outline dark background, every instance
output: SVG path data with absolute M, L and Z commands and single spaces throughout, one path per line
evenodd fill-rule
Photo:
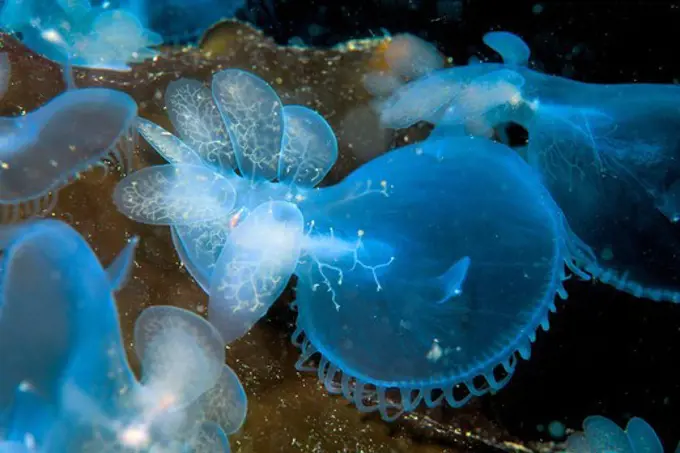
M 680 78 L 680 3 L 662 1 L 552 2 L 449 0 L 331 0 L 321 1 L 299 0 L 261 1 L 251 0 L 241 17 L 254 23 L 281 44 L 291 43 L 325 47 L 350 39 L 409 32 L 436 44 L 440 50 L 459 64 L 464 64 L 471 55 L 497 59 L 480 41 L 486 31 L 504 29 L 521 35 L 532 49 L 532 65 L 546 72 L 589 82 L 642 82 L 677 83 Z M 551 318 L 551 331 L 539 335 L 530 361 L 521 363 L 510 385 L 496 396 L 485 398 L 484 407 L 514 434 L 526 439 L 550 439 L 536 427 L 558 420 L 573 428 L 579 428 L 584 417 L 596 414 L 604 415 L 623 425 L 632 415 L 644 418 L 657 430 L 667 451 L 672 451 L 680 438 L 680 375 L 677 371 L 680 358 L 680 306 L 637 299 L 618 293 L 602 285 L 572 283 L 567 285 L 570 297 Z

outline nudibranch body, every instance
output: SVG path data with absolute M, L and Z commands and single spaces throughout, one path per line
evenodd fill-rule
M 120 211 L 140 222 L 171 225 L 177 249 L 185 265 L 210 296 L 209 315 L 227 344 L 244 334 L 274 303 L 293 273 L 297 274 L 298 342 L 302 349 L 301 368 L 317 352 L 323 356 L 317 373 L 333 393 L 343 393 L 363 410 L 379 410 L 386 420 L 423 402 L 433 407 L 445 399 L 452 405 L 461 406 L 473 396 L 501 389 L 513 374 L 519 355 L 527 358 L 538 327 L 548 328 L 548 312 L 555 309 L 554 296 L 567 297 L 562 284 L 569 268 L 582 278 L 590 278 L 576 263 L 597 263 L 587 247 L 572 233 L 561 212 L 533 170 L 506 146 L 481 138 L 462 137 L 434 139 L 388 153 L 356 170 L 338 185 L 311 190 L 328 171 L 337 157 L 337 144 L 330 128 L 317 113 L 303 107 L 283 107 L 273 90 L 259 78 L 239 70 L 227 70 L 214 75 L 212 91 L 195 81 L 173 82 L 166 93 L 171 119 L 183 140 L 142 119 L 138 130 L 171 164 L 148 168 L 127 177 L 116 188 L 115 199 Z M 401 389 L 402 401 L 394 404 L 385 397 L 386 389 Z
M 124 172 L 131 167 L 135 133 L 134 127 L 138 104 L 128 95 L 118 91 L 101 88 L 87 88 L 66 91 L 36 110 L 22 116 L 0 118 L 0 207 L 5 222 L 15 221 L 21 216 L 39 214 L 50 210 L 56 202 L 58 190 L 76 178 L 78 174 L 107 159 L 120 164 Z
M 245 419 L 246 397 L 238 378 L 224 362 L 224 345 L 219 333 L 208 323 L 197 315 L 175 307 L 152 307 L 145 310 L 135 325 L 135 346 L 142 365 L 143 381 L 136 380 L 125 357 L 113 292 L 121 288 L 129 275 L 137 240 L 133 239 L 107 270 L 103 268 L 85 240 L 67 225 L 56 221 L 37 221 L 3 229 L 1 239 L 4 252 L 0 309 L 0 349 L 5 367 L 0 378 L 0 440 L 5 447 L 47 453 L 120 451 L 229 452 L 228 435 L 239 429 Z M 44 277 L 39 286 L 33 283 L 36 275 Z
M 337 159 L 337 141 L 331 128 L 317 112 L 300 105 L 284 106 L 276 93 L 265 81 L 246 71 L 229 69 L 214 74 L 211 89 L 194 80 L 181 79 L 168 85 L 166 97 L 170 118 L 180 138 L 144 119 L 138 119 L 138 131 L 168 161 L 168 165 L 149 167 L 128 176 L 115 188 L 114 199 L 120 211 L 138 222 L 171 226 L 176 249 L 187 269 L 211 298 L 208 311 L 228 343 L 242 334 L 274 303 L 294 270 L 297 260 L 293 249 L 284 271 L 280 269 L 270 276 L 261 268 L 256 271 L 262 279 L 252 284 L 246 277 L 250 263 L 257 267 L 256 257 L 266 261 L 267 251 L 253 249 L 247 229 L 252 225 L 247 219 L 257 207 L 268 202 L 283 202 L 270 207 L 282 209 L 283 218 L 297 219 L 291 227 L 302 232 L 302 216 L 285 203 L 297 203 L 323 179 Z M 256 221 L 271 224 L 278 222 L 276 214 L 268 221 L 269 213 L 263 210 L 263 216 Z M 237 306 L 244 308 L 235 317 L 226 310 Z M 258 286 L 273 279 L 277 280 L 274 288 Z M 238 235 L 234 230 L 242 223 L 246 224 Z M 236 263 L 236 258 L 247 256 L 246 262 Z M 219 259 L 226 252 L 231 258 Z
M 312 224 L 302 247 L 296 292 L 298 319 L 295 340 L 303 352 L 297 367 L 309 370 L 308 360 L 319 354 L 319 363 L 314 367 L 330 392 L 344 395 L 364 411 L 379 411 L 386 420 L 416 407 L 421 402 L 433 407 L 444 400 L 458 408 L 473 397 L 501 389 L 513 375 L 519 356 L 528 358 L 538 328 L 548 329 L 548 313 L 555 310 L 554 296 L 568 297 L 562 285 L 569 269 L 584 279 L 590 278 L 575 263 L 595 261 L 588 248 L 571 232 L 560 210 L 531 168 L 512 149 L 482 138 L 461 137 L 431 140 L 391 151 L 359 168 L 337 185 L 319 189 L 298 204 L 307 222 Z M 392 389 L 401 394 L 393 399 L 386 394 Z
M 589 416 L 583 422 L 583 432 L 572 433 L 567 440 L 565 453 L 603 453 L 607 452 L 632 453 L 664 453 L 663 447 L 654 429 L 643 419 L 636 417 L 630 419 L 627 424 L 625 430 L 609 419 L 601 416 Z
M 587 269 L 599 280 L 633 295 L 659 301 L 680 302 L 680 284 L 677 280 L 677 269 L 666 272 L 658 266 L 658 262 L 673 262 L 680 251 L 675 224 L 680 217 L 680 168 L 678 164 L 680 155 L 680 87 L 672 85 L 636 84 L 590 84 L 541 73 L 527 67 L 529 47 L 516 35 L 503 32 L 492 32 L 484 36 L 484 42 L 502 55 L 504 63 L 480 63 L 432 71 L 413 81 L 396 87 L 393 93 L 377 104 L 383 125 L 401 129 L 422 120 L 435 124 L 434 136 L 457 136 L 478 135 L 505 139 L 505 127 L 513 122 L 528 130 L 528 145 L 519 150 L 539 173 L 574 230 L 600 257 L 599 265 Z M 370 88 L 379 85 L 380 76 L 374 75 L 368 79 Z M 386 80 L 385 85 L 394 85 L 393 81 Z M 394 74 L 383 77 L 394 79 Z
M 22 42 L 33 51 L 62 65 L 125 71 L 130 69 L 129 62 L 139 62 L 155 56 L 159 53 L 149 48 L 162 44 L 161 36 L 147 29 L 139 16 L 139 10 L 135 6 L 138 0 L 131 1 L 131 7 L 112 8 L 108 1 L 95 6 L 88 0 L 83 0 L 74 2 L 62 0 L 25 0 L 23 1 L 6 1 L 0 11 L 0 26 L 4 31 L 21 34 Z

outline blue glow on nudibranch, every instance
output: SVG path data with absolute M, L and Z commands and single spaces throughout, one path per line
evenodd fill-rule
M 203 165 L 203 161 L 200 156 L 182 141 L 175 136 L 166 131 L 156 124 L 142 118 L 137 118 L 137 128 L 140 134 L 164 159 L 173 164 L 199 165 Z
M 297 105 L 283 106 L 284 124 L 284 133 L 281 148 L 278 175 L 279 182 L 292 186 L 309 187 L 314 187 L 322 181 L 338 158 L 338 146 L 336 136 L 324 118 L 318 113 L 306 107 Z
M 178 137 L 145 120 L 138 120 L 138 130 L 170 164 L 142 170 L 125 178 L 116 189 L 117 206 L 127 216 L 143 222 L 171 225 L 175 249 L 191 274 L 210 296 L 209 316 L 226 344 L 244 335 L 278 298 L 293 272 L 298 276 L 297 294 L 298 322 L 295 340 L 302 350 L 298 368 L 307 370 L 309 358 L 320 353 L 322 361 L 314 368 L 330 392 L 342 394 L 363 411 L 378 411 L 387 421 L 421 404 L 434 406 L 446 401 L 457 408 L 475 396 L 500 390 L 510 380 L 520 357 L 528 358 L 538 328 L 548 329 L 548 313 L 555 310 L 554 295 L 567 298 L 562 283 L 569 269 L 583 279 L 599 265 L 593 253 L 571 230 L 563 214 L 534 170 L 507 146 L 462 134 L 459 125 L 479 118 L 499 120 L 521 103 L 527 77 L 500 65 L 487 74 L 476 65 L 468 84 L 456 91 L 457 104 L 439 112 L 440 130 L 429 141 L 391 152 L 359 168 L 338 185 L 312 190 L 337 159 L 337 142 L 329 126 L 319 114 L 303 107 L 284 106 L 270 86 L 256 76 L 239 70 L 226 70 L 213 76 L 212 90 L 199 82 L 181 79 L 168 85 L 166 103 Z M 207 181 L 229 181 L 221 192 L 200 186 L 188 168 Z M 401 400 L 387 400 L 388 389 L 400 390 Z
M 332 392 L 342 393 L 364 411 L 378 410 L 386 420 L 423 402 L 432 407 L 445 400 L 458 407 L 474 396 L 501 389 L 515 370 L 518 354 L 527 358 L 538 327 L 548 328 L 547 312 L 555 309 L 554 294 L 567 297 L 562 284 L 568 267 L 582 278 L 589 278 L 575 263 L 596 262 L 589 249 L 571 232 L 561 212 L 530 167 L 508 147 L 483 139 L 445 137 L 391 152 L 359 168 L 338 185 L 310 191 L 337 159 L 337 143 L 328 124 L 317 113 L 302 107 L 283 107 L 276 93 L 262 79 L 239 70 L 227 70 L 214 75 L 211 91 L 198 82 L 182 80 L 170 84 L 166 94 L 170 117 L 183 140 L 147 121 L 139 120 L 139 132 L 172 164 L 144 169 L 123 179 L 116 190 L 117 207 L 127 216 L 148 223 L 159 223 L 137 211 L 149 199 L 157 212 L 178 212 L 177 216 L 164 215 L 164 224 L 172 224 L 174 245 L 186 267 L 210 296 L 209 315 L 227 344 L 245 334 L 278 298 L 292 273 L 297 274 L 298 344 L 302 349 L 299 368 L 316 352 L 323 357 L 318 373 Z M 176 193 L 154 183 L 139 192 L 140 181 L 166 181 L 173 175 L 171 186 L 184 186 L 183 168 L 203 168 L 230 181 L 236 195 L 235 205 L 224 208 L 204 194 L 186 203 L 195 181 Z M 402 390 L 402 401 L 395 406 L 383 397 L 388 387 Z M 365 405 L 366 386 L 374 386 L 378 394 L 374 407 Z M 523 85 L 521 77 L 499 70 L 511 88 Z M 482 94 L 492 81 L 479 80 L 477 91 Z M 124 193 L 134 193 L 134 203 L 126 204 Z M 177 218 L 186 210 L 189 221 Z M 452 389 L 465 389 L 462 396 Z M 378 326 L 367 325 L 380 318 Z
M 239 170 L 244 178 L 253 180 L 258 179 L 272 180 L 277 177 L 281 145 L 283 137 L 284 122 L 283 105 L 273 88 L 262 79 L 248 72 L 235 69 L 227 69 L 214 75 L 212 82 L 212 93 L 230 136 Z
M 245 0 L 24 0 L 20 1 L 7 1 L 0 12 L 0 26 L 6 30 L 22 33 L 23 41 L 32 49 L 59 63 L 67 56 L 69 50 L 87 66 L 108 69 L 126 69 L 127 63 L 138 61 L 155 56 L 157 52 L 148 48 L 162 44 L 193 43 L 210 27 L 221 20 L 233 18 L 237 12 L 245 6 Z M 114 13 L 119 17 L 114 17 L 108 13 Z
M 628 421 L 625 430 L 609 419 L 601 416 L 590 416 L 583 421 L 583 432 L 578 432 L 569 436 L 566 443 L 565 453 L 597 453 L 606 452 L 629 453 L 663 453 L 664 451 L 661 443 L 653 428 L 641 418 L 635 417 Z
M 10 442 L 0 441 L 0 453 L 30 453 L 30 450 L 24 445 L 18 442 Z
M 3 357 L 3 372 L 0 376 L 0 443 L 5 448 L 36 450 L 46 452 L 154 451 L 160 447 L 166 451 L 229 452 L 227 435 L 237 431 L 244 422 L 247 406 L 245 392 L 234 372 L 224 362 L 224 343 L 218 331 L 201 317 L 182 309 L 173 307 L 150 307 L 137 320 L 134 333 L 136 351 L 142 364 L 143 380 L 136 380 L 126 360 L 113 295 L 130 273 L 137 241 L 133 239 L 107 270 L 103 269 L 87 242 L 66 224 L 56 221 L 39 221 L 3 228 L 1 240 L 3 248 L 0 305 L 0 351 Z M 44 276 L 39 286 L 34 283 L 35 274 Z M 36 319 L 36 311 L 44 315 Z
M 37 214 L 51 210 L 55 203 L 57 190 L 66 185 L 80 173 L 106 159 L 119 163 L 123 173 L 131 167 L 135 119 L 137 112 L 137 103 L 128 95 L 118 91 L 100 88 L 88 88 L 64 92 L 40 108 L 23 116 L 0 118 L 0 205 L 5 223 L 15 221 L 21 216 Z
M 126 184 L 118 185 L 114 193 L 114 200 L 119 209 L 127 214 L 132 219 L 142 223 L 164 225 L 182 225 L 208 221 L 228 217 L 236 202 L 236 191 L 228 179 L 204 166 L 192 165 L 163 165 L 145 168 L 130 175 L 126 180 Z
M 0 408 L 11 407 L 15 392 L 24 381 L 51 406 L 57 404 L 64 371 L 71 359 L 71 353 L 79 343 L 84 328 L 100 329 L 101 337 L 88 344 L 92 351 L 99 351 L 102 356 L 91 357 L 90 368 L 95 373 L 101 372 L 107 361 L 104 343 L 108 341 L 107 332 L 114 328 L 118 330 L 117 317 L 111 294 L 113 286 L 107 273 L 101 267 L 96 257 L 85 241 L 73 230 L 62 222 L 43 220 L 3 228 L 2 247 L 3 248 L 0 305 L 0 349 L 5 367 L 0 378 Z M 120 276 L 130 266 L 132 253 L 123 253 L 128 257 L 126 263 L 117 262 L 116 267 Z M 84 373 L 77 378 L 86 382 L 92 374 Z M 39 286 L 35 284 L 35 275 L 44 276 Z M 88 279 L 82 279 L 83 272 L 88 272 Z M 93 288 L 102 289 L 93 293 Z M 75 307 L 85 307 L 79 311 Z M 36 318 L 35 313 L 42 313 Z
M 311 192 L 298 204 L 310 227 L 298 267 L 296 297 L 298 320 L 295 339 L 302 351 L 298 369 L 309 369 L 308 360 L 319 353 L 321 361 L 313 367 L 330 392 L 344 395 L 363 411 L 377 411 L 388 420 L 421 404 L 436 406 L 444 400 L 458 408 L 473 397 L 500 390 L 510 380 L 520 356 L 527 359 L 538 328 L 548 329 L 548 313 L 555 310 L 554 296 L 568 297 L 562 285 L 568 268 L 582 278 L 589 278 L 575 263 L 594 259 L 589 249 L 570 231 L 561 212 L 530 167 L 511 148 L 480 138 L 461 137 L 427 141 L 392 151 L 358 168 L 339 184 Z M 401 400 L 387 400 L 386 390 L 400 390 Z
M 529 133 L 528 146 L 523 151 L 529 163 L 537 170 L 575 232 L 601 256 L 605 251 L 609 258 L 606 263 L 584 263 L 584 267 L 597 279 L 635 296 L 660 301 L 680 302 L 680 287 L 676 280 L 677 269 L 659 269 L 658 262 L 673 262 L 680 250 L 675 224 L 680 216 L 680 206 L 677 201 L 680 173 L 678 158 L 680 87 L 672 85 L 634 84 L 607 85 L 589 84 L 537 72 L 526 66 L 529 56 L 528 46 L 517 36 L 504 32 L 493 32 L 484 36 L 484 42 L 502 55 L 504 63 L 483 63 L 431 71 L 415 81 L 397 86 L 395 91 L 377 104 L 383 125 L 395 128 L 407 127 L 419 121 L 426 121 L 436 125 L 434 136 L 490 136 L 495 133 L 503 139 L 505 125 L 514 122 L 524 127 Z M 385 95 L 374 88 L 375 80 L 369 77 L 369 87 L 379 96 Z M 636 244 L 642 237 L 645 247 Z
M 210 298 L 208 315 L 210 320 L 220 331 L 224 340 L 227 344 L 247 333 L 255 322 L 261 318 L 282 293 L 297 266 L 301 251 L 304 222 L 302 214 L 295 204 L 282 201 L 271 201 L 258 206 L 240 223 L 230 233 L 215 266 L 209 292 Z
M 165 93 L 165 101 L 169 117 L 182 142 L 188 146 L 206 165 L 214 167 L 216 171 L 225 175 L 233 173 L 237 165 L 233 145 L 211 90 L 200 81 L 188 79 L 180 79 L 169 83 Z
M 520 37 L 512 33 L 500 31 L 486 33 L 483 37 L 483 42 L 489 47 L 499 54 L 503 56 L 504 63 L 510 65 L 527 66 L 530 55 L 530 48 Z
M 446 289 L 442 298 L 437 303 L 443 303 L 463 293 L 463 284 L 464 284 L 471 265 L 471 261 L 470 257 L 466 256 L 460 259 L 455 263 L 442 275 L 439 278 Z
M 144 119 L 138 119 L 138 131 L 175 169 L 188 165 L 202 165 L 206 172 L 214 172 L 214 179 L 226 178 L 234 188 L 236 199 L 232 209 L 226 214 L 216 205 L 212 216 L 205 214 L 204 218 L 189 222 L 175 221 L 165 223 L 172 225 L 172 237 L 177 251 L 186 268 L 205 291 L 209 292 L 215 266 L 231 231 L 258 206 L 269 201 L 295 201 L 320 182 L 337 160 L 337 141 L 330 126 L 319 114 L 304 106 L 284 106 L 276 93 L 266 82 L 245 71 L 230 69 L 215 74 L 210 88 L 195 80 L 182 79 L 169 83 L 165 96 L 169 117 L 177 132 L 177 136 Z M 139 217 L 136 208 L 145 204 L 144 199 L 163 200 L 157 206 L 182 212 L 172 205 L 182 200 L 149 185 L 144 197 L 135 196 L 133 204 L 126 205 L 120 193 L 138 193 L 137 177 L 153 182 L 171 170 L 152 166 L 139 176 L 132 175 L 120 182 L 116 190 L 119 209 L 127 216 L 146 223 L 154 223 L 152 219 Z M 192 200 L 198 206 L 207 206 L 207 198 L 199 194 Z
M 161 36 L 146 29 L 144 25 L 134 13 L 126 8 L 110 9 L 107 3 L 94 7 L 89 0 L 68 1 L 42 0 L 25 0 L 23 1 L 6 1 L 0 12 L 0 27 L 6 31 L 21 34 L 22 42 L 35 52 L 62 65 L 126 71 L 130 69 L 129 62 L 139 62 L 155 56 L 159 53 L 149 48 L 162 44 Z

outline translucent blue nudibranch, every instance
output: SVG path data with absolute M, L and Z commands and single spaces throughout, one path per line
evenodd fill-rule
M 404 83 L 403 63 L 396 65 L 390 74 L 371 74 L 367 80 L 367 88 L 383 99 L 376 103 L 384 127 L 403 128 L 422 120 L 435 125 L 434 136 L 494 136 L 502 141 L 507 140 L 506 126 L 513 122 L 528 130 L 528 144 L 519 150 L 539 173 L 576 233 L 602 258 L 598 265 L 588 269 L 597 279 L 635 296 L 660 301 L 680 302 L 680 286 L 677 282 L 677 267 L 665 272 L 658 262 L 675 262 L 680 250 L 676 223 L 680 216 L 680 87 L 660 84 L 590 84 L 541 73 L 528 68 L 529 48 L 518 36 L 505 32 L 491 32 L 484 36 L 483 41 L 502 56 L 503 63 L 479 63 L 438 70 L 430 63 L 427 73 L 409 83 Z
M 162 44 L 161 36 L 145 28 L 145 24 L 140 21 L 146 19 L 135 14 L 135 6 L 140 0 L 129 0 L 130 7 L 113 8 L 110 2 L 100 2 L 95 6 L 88 0 L 25 0 L 21 1 L 6 1 L 0 10 L 0 26 L 5 32 L 20 33 L 23 43 L 35 52 L 62 65 L 124 71 L 130 69 L 130 62 L 139 62 L 159 54 L 150 48 Z
M 170 83 L 165 96 L 170 118 L 181 139 L 145 119 L 138 119 L 138 131 L 170 164 L 145 168 L 132 174 L 119 183 L 113 196 L 119 210 L 132 219 L 145 223 L 171 226 L 175 247 L 184 265 L 203 289 L 210 294 L 209 314 L 228 342 L 242 335 L 275 302 L 295 268 L 297 244 L 280 243 L 285 250 L 285 269 L 271 268 L 272 275 L 265 270 L 267 259 L 277 257 L 274 252 L 255 248 L 251 238 L 262 241 L 262 235 L 254 236 L 247 229 L 260 224 L 258 232 L 264 232 L 264 225 L 278 225 L 286 238 L 296 238 L 288 229 L 303 231 L 303 218 L 294 206 L 323 179 L 338 158 L 337 141 L 328 123 L 315 111 L 300 105 L 284 106 L 276 93 L 265 81 L 246 71 L 229 69 L 214 74 L 211 89 L 194 80 L 183 79 Z M 251 281 L 245 278 L 250 265 L 255 267 L 257 278 Z M 274 203 L 265 207 L 251 220 L 247 220 L 257 207 L 269 202 Z M 242 307 L 235 319 L 226 312 L 228 308 Z M 240 268 L 235 262 L 238 257 L 247 257 Z M 275 280 L 276 288 L 263 288 Z
M 82 172 L 100 163 L 105 159 L 119 165 L 123 173 L 131 167 L 136 132 L 134 128 L 138 105 L 128 94 L 100 87 L 66 91 L 39 108 L 22 116 L 0 118 L 0 211 L 4 223 L 14 222 L 20 218 L 49 212 L 56 203 L 58 190 L 72 181 Z
M 663 447 L 653 428 L 641 418 L 635 417 L 630 419 L 627 424 L 625 430 L 609 419 L 601 416 L 590 416 L 583 421 L 583 431 L 572 434 L 567 440 L 565 453 L 605 453 L 609 452 L 628 453 L 664 453 Z
M 594 261 L 591 251 L 570 230 L 561 211 L 532 169 L 511 149 L 483 138 L 447 137 L 396 149 L 358 168 L 339 184 L 314 191 L 298 204 L 308 224 L 297 270 L 296 300 L 298 319 L 294 342 L 302 349 L 298 369 L 315 370 L 330 392 L 344 395 L 362 411 L 378 411 L 387 421 L 423 403 L 431 407 L 446 401 L 453 407 L 461 407 L 473 397 L 500 390 L 508 383 L 521 357 L 528 358 L 538 328 L 549 329 L 548 312 L 556 310 L 555 296 L 568 297 L 562 285 L 569 271 L 584 279 L 590 278 L 577 263 Z
M 177 81 L 169 86 L 166 95 L 170 117 L 182 139 L 141 118 L 138 131 L 171 163 L 135 172 L 120 183 L 113 196 L 120 211 L 139 222 L 172 226 L 176 248 L 186 267 L 210 296 L 209 315 L 227 343 L 243 335 L 271 307 L 293 273 L 298 275 L 296 304 L 299 312 L 296 341 L 303 351 L 298 367 L 304 370 L 311 355 L 322 354 L 318 374 L 332 393 L 342 393 L 364 411 L 378 410 L 387 420 L 422 403 L 433 406 L 445 401 L 460 407 L 472 397 L 501 389 L 513 374 L 519 356 L 527 358 L 538 327 L 548 328 L 548 313 L 555 309 L 554 296 L 567 297 L 561 282 L 567 277 L 567 267 L 582 278 L 590 278 L 576 263 L 596 263 L 589 249 L 571 232 L 561 212 L 533 170 L 508 147 L 483 139 L 445 137 L 390 152 L 358 169 L 336 186 L 313 189 L 337 158 L 337 142 L 326 122 L 315 112 L 303 107 L 284 107 L 269 85 L 246 71 L 226 70 L 213 76 L 212 90 L 195 81 Z M 401 401 L 387 400 L 385 392 L 393 387 L 401 391 Z
M 93 374 L 106 377 L 106 372 L 117 366 L 116 360 L 107 356 L 107 349 L 120 344 L 112 340 L 112 331 L 118 336 L 118 323 L 112 293 L 123 285 L 131 263 L 137 240 L 133 239 L 107 271 L 103 269 L 85 240 L 66 224 L 52 220 L 26 222 L 15 226 L 5 226 L 0 229 L 0 245 L 3 251 L 0 279 L 0 354 L 3 358 L 3 372 L 0 378 L 0 413 L 8 414 L 0 429 L 7 439 L 24 442 L 28 434 L 39 443 L 47 437 L 57 415 L 63 381 L 74 351 L 81 345 L 88 345 L 92 353 L 89 371 L 73 378 L 89 387 Z M 99 337 L 89 337 L 88 326 L 98 331 Z M 33 423 L 29 430 L 23 423 Z
M 44 453 L 122 451 L 229 452 L 228 435 L 238 430 L 244 421 L 247 407 L 245 392 L 234 372 L 224 364 L 224 346 L 219 333 L 201 317 L 180 308 L 159 306 L 146 309 L 137 321 L 134 334 L 136 351 L 142 364 L 143 380 L 136 380 L 126 360 L 113 293 L 122 287 L 130 274 L 137 238 L 133 239 L 107 269 L 103 268 L 85 240 L 65 223 L 50 220 L 30 222 L 1 230 L 0 241 L 3 248 L 0 305 L 0 350 L 5 366 L 0 380 L 0 446 L 20 451 L 24 448 Z M 42 276 L 41 285 L 35 285 L 35 275 Z

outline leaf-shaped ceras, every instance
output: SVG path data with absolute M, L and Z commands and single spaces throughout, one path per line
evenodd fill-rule
M 261 179 L 272 180 L 277 177 L 283 132 L 283 109 L 281 101 L 275 91 L 265 81 L 254 75 L 245 71 L 234 69 L 227 69 L 214 75 L 212 83 L 213 95 L 225 122 L 234 146 L 236 158 L 240 172 L 247 179 L 252 180 Z
M 306 107 L 298 105 L 292 105 L 283 107 L 284 119 L 284 133 L 278 172 L 278 178 L 280 182 L 304 187 L 313 187 L 322 181 L 338 158 L 338 149 L 337 140 L 331 127 L 319 113 Z
M 295 204 L 281 201 L 270 201 L 257 206 L 230 234 L 214 269 L 210 286 L 209 319 L 217 327 L 227 344 L 243 335 L 262 317 L 281 294 L 297 266 L 300 253 L 304 224 L 302 213 Z
M 227 217 L 233 208 L 236 200 L 236 193 L 231 183 L 225 178 L 207 167 L 191 165 L 164 165 L 145 168 L 127 177 L 118 184 L 114 192 L 114 200 L 119 210 L 130 218 L 142 223 L 161 225 L 181 225 Z
M 165 100 L 169 118 L 183 142 L 197 153 L 205 164 L 215 169 L 223 175 L 231 174 L 236 166 L 236 162 L 233 145 L 227 132 L 221 115 L 215 103 L 210 89 L 197 80 L 185 79 L 180 79 L 170 83 L 166 89 Z
M 201 317 L 176 307 L 166 306 L 154 306 L 145 310 L 135 324 L 134 337 L 137 355 L 140 359 L 144 376 L 143 383 L 154 399 L 165 399 L 164 403 L 182 407 L 193 402 L 215 385 L 223 372 L 224 360 L 224 351 L 222 339 L 217 331 Z M 186 373 L 188 369 L 196 372 Z

